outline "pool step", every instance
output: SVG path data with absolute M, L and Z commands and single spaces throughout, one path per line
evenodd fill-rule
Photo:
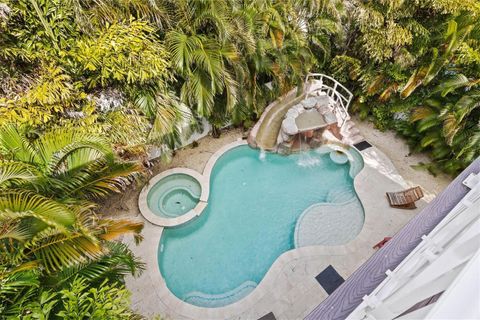
M 234 302 L 241 299 L 249 294 L 257 287 L 257 283 L 253 281 L 246 281 L 236 288 L 230 291 L 220 294 L 210 294 L 202 292 L 195 291 L 188 293 L 184 296 L 182 300 L 186 302 L 197 306 L 213 308 L 216 307 L 220 307 Z
M 348 120 L 345 124 L 341 129 L 340 132 L 343 138 L 342 137 L 342 142 L 349 145 L 353 145 L 365 140 L 365 138 L 361 135 L 360 130 L 356 127 L 354 122 L 352 120 Z
M 341 187 L 343 188 L 337 188 L 331 189 L 328 193 L 326 198 L 327 202 L 332 203 L 343 203 L 350 200 L 356 196 L 355 192 L 351 189 L 353 188 L 345 187 Z
M 296 248 L 315 245 L 340 245 L 350 241 L 361 231 L 364 221 L 364 214 L 362 205 L 356 196 L 349 201 L 341 203 L 320 203 L 311 206 L 304 211 L 297 221 L 294 234 L 294 243 Z

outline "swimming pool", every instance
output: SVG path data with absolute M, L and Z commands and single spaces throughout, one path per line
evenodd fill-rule
M 224 153 L 216 162 L 211 173 L 208 205 L 200 216 L 184 225 L 163 230 L 159 246 L 158 259 L 161 273 L 170 291 L 181 300 L 194 305 L 205 307 L 218 307 L 227 305 L 239 300 L 255 289 L 273 263 L 282 253 L 295 248 L 295 228 L 297 221 L 304 211 L 315 204 L 332 203 L 357 202 L 359 210 L 350 215 L 348 219 L 336 219 L 334 224 L 321 230 L 328 233 L 326 245 L 340 245 L 352 240 L 361 230 L 364 219 L 363 210 L 354 190 L 353 179 L 363 165 L 360 155 L 354 150 L 349 150 L 351 157 L 348 163 L 335 163 L 330 156 L 331 148 L 286 156 L 268 153 L 264 155 L 248 146 L 238 146 Z

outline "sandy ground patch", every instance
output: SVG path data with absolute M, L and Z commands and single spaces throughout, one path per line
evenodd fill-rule
M 387 131 L 383 132 L 374 128 L 373 123 L 366 121 L 361 121 L 355 117 L 353 120 L 360 131 L 361 135 L 371 144 L 376 146 L 380 150 L 387 155 L 403 178 L 412 186 L 420 185 L 429 196 L 427 200 L 431 200 L 431 198 L 446 188 L 453 178 L 445 174 L 441 174 L 434 176 L 426 170 L 411 168 L 421 162 L 426 163 L 431 161 L 426 154 L 420 153 L 410 154 L 409 148 L 404 139 L 392 131 Z

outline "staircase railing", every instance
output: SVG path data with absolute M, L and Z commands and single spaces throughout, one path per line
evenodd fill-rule
M 313 93 L 319 91 L 323 91 L 335 102 L 333 106 L 334 110 L 339 114 L 341 119 L 340 127 L 341 129 L 350 118 L 348 111 L 348 108 L 353 97 L 353 94 L 343 85 L 333 78 L 324 74 L 318 73 L 311 73 L 306 76 L 305 85 L 306 89 L 310 85 L 309 81 L 313 79 L 319 81 L 320 85 L 314 90 L 307 93 L 307 97 Z

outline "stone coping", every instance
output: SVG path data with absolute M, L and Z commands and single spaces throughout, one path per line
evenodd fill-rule
M 247 141 L 240 138 L 238 140 L 228 144 L 222 147 L 218 150 L 211 156 L 207 162 L 203 171 L 203 176 L 208 178 L 208 180 L 210 180 L 210 176 L 214 166 L 218 159 L 226 152 L 239 146 L 248 145 Z
M 182 318 L 191 319 L 223 319 L 235 317 L 249 310 L 266 295 L 274 294 L 276 286 L 275 280 L 282 272 L 283 268 L 296 259 L 312 256 L 322 255 L 327 256 L 352 256 L 358 253 L 359 248 L 371 248 L 372 236 L 378 229 L 377 217 L 385 212 L 383 208 L 378 208 L 379 199 L 372 198 L 367 184 L 371 183 L 372 170 L 378 170 L 379 163 L 386 157 L 376 148 L 370 148 L 359 152 L 364 159 L 364 167 L 354 178 L 354 186 L 358 197 L 364 208 L 365 218 L 362 230 L 353 240 L 344 245 L 332 246 L 325 246 L 319 245 L 296 248 L 285 252 L 277 258 L 254 290 L 245 297 L 231 304 L 222 307 L 212 308 L 199 307 L 182 301 L 169 290 L 161 273 L 158 261 L 158 246 L 164 228 L 160 227 L 148 241 L 158 245 L 149 247 L 149 253 L 145 256 L 147 265 L 151 265 L 153 270 L 149 271 L 150 281 L 156 284 L 154 288 L 156 295 L 171 314 L 175 314 Z M 213 154 L 207 163 L 201 176 L 209 182 L 210 175 L 216 162 L 225 152 L 239 146 L 248 144 L 245 140 L 240 140 L 226 145 Z M 397 171 L 387 162 L 384 169 L 395 176 Z M 392 179 L 393 185 L 398 185 L 397 179 Z M 203 202 L 202 211 L 206 207 L 207 203 Z M 377 166 L 370 165 L 373 160 Z M 174 173 L 170 169 L 168 174 Z

